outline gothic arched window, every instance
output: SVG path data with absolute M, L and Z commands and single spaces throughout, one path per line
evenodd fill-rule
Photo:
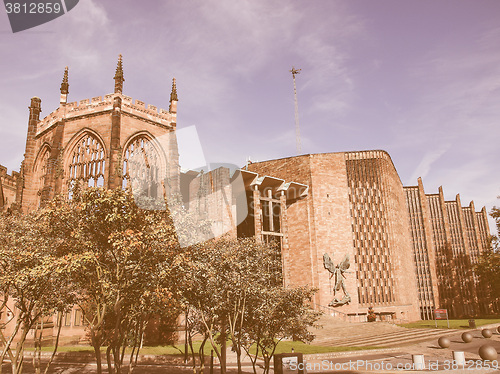
M 45 186 L 47 177 L 49 173 L 49 159 L 51 151 L 49 147 L 45 147 L 41 153 L 36 165 L 34 176 L 34 182 L 36 187 L 37 193 L 37 206 L 40 206 L 43 198 L 43 190 Z
M 123 155 L 123 187 L 127 188 L 131 187 L 134 192 L 143 195 L 154 198 L 161 197 L 162 193 L 161 186 L 164 176 L 162 173 L 162 161 L 158 151 L 150 139 L 143 135 L 137 137 L 130 142 L 126 148 Z
M 78 182 L 82 188 L 91 187 L 100 187 L 104 185 L 105 159 L 105 154 L 103 145 L 93 134 L 86 134 L 75 144 L 69 155 L 70 159 L 69 168 L 69 173 L 68 178 L 70 187 Z
M 40 162 L 37 169 L 38 185 L 38 195 L 41 195 L 41 192 L 45 185 L 45 182 L 47 177 L 49 166 L 48 164 L 49 160 L 50 152 L 48 148 L 46 148 L 40 160 Z

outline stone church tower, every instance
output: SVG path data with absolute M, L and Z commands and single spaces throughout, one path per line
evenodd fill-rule
M 177 105 L 178 100 L 175 79 L 173 79 L 169 110 L 164 110 L 137 100 L 123 94 L 124 77 L 122 59 L 120 54 L 114 78 L 114 93 L 75 102 L 67 103 L 69 91 L 68 68 L 66 67 L 61 87 L 60 107 L 41 120 L 41 99 L 35 96 L 31 100 L 25 153 L 16 194 L 16 203 L 25 212 L 35 209 L 58 194 L 71 194 L 71 187 L 78 183 L 82 188 L 98 186 L 113 188 L 130 185 L 139 180 L 143 182 L 142 190 L 145 195 L 152 197 L 161 196 L 165 193 L 173 193 L 179 189 L 179 168 L 177 146 L 175 134 Z

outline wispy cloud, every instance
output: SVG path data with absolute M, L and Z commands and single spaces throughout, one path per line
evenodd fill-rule
M 190 61 L 183 66 L 197 66 L 197 74 L 205 76 L 212 75 L 222 79 L 222 83 L 236 77 L 251 80 L 253 75 L 260 74 L 287 59 L 290 66 L 296 63 L 304 64 L 303 68 L 308 70 L 308 74 L 301 77 L 303 90 L 313 87 L 327 90 L 339 85 L 352 86 L 352 78 L 348 73 L 347 64 L 348 56 L 343 48 L 361 29 L 361 22 L 335 1 L 325 8 L 304 7 L 299 3 L 276 1 L 248 0 L 235 2 L 228 0 L 208 0 L 200 4 L 187 2 L 176 6 L 175 12 L 182 14 L 189 12 L 196 23 L 173 19 L 171 25 L 177 31 L 170 39 L 176 45 L 175 53 L 179 60 Z M 329 17 L 319 17 L 325 12 L 329 13 Z M 316 23 L 312 26 L 309 19 L 316 19 Z
M 432 164 L 436 162 L 440 158 L 450 149 L 451 145 L 450 143 L 442 145 L 439 149 L 429 151 L 425 154 L 412 175 L 411 180 L 416 181 L 418 177 L 425 178 L 428 174 L 431 169 Z
M 224 152 L 220 146 L 220 136 L 215 133 L 223 129 L 226 136 L 242 136 L 248 140 L 240 146 L 249 148 L 244 153 L 250 153 L 253 148 L 251 144 L 263 142 L 261 134 L 251 129 L 265 127 L 269 138 L 276 139 L 293 127 L 293 97 L 291 75 L 287 72 L 293 65 L 304 70 L 297 80 L 302 125 L 315 123 L 312 119 L 320 112 L 322 116 L 331 117 L 347 113 L 353 106 L 355 87 L 355 72 L 350 67 L 350 57 L 347 46 L 363 32 L 363 23 L 340 2 L 322 3 L 321 7 L 312 5 L 308 7 L 296 2 L 252 0 L 235 2 L 228 0 L 209 0 L 202 3 L 185 2 L 176 4 L 172 12 L 182 16 L 172 19 L 168 29 L 176 30 L 169 37 L 169 50 L 165 50 L 166 64 L 176 75 L 182 95 L 182 105 L 186 112 L 179 116 L 193 124 L 210 128 L 214 135 L 200 132 L 209 143 L 206 148 L 207 155 Z M 261 100 L 271 100 L 279 104 L 267 109 L 275 112 L 274 117 L 282 108 L 278 105 L 288 105 L 285 115 L 292 115 L 291 121 L 281 113 L 279 121 L 259 116 Z M 259 88 L 251 85 L 267 80 L 273 85 L 270 92 L 254 92 Z M 284 143 L 274 142 L 283 146 L 273 148 L 276 156 L 294 151 L 294 140 L 286 153 Z M 205 113 L 206 117 L 201 124 L 192 114 L 196 111 Z M 257 95 L 245 99 L 241 92 L 252 92 Z M 183 17 L 187 12 L 197 22 L 189 22 Z M 256 111 L 250 117 L 246 114 L 252 106 Z M 157 32 L 161 33 L 165 30 L 160 26 Z M 310 152 L 315 148 L 311 142 Z M 302 137 L 307 138 L 307 130 Z
M 73 68 L 78 69 L 84 67 L 91 71 L 102 64 L 103 57 L 108 55 L 110 51 L 104 47 L 110 47 L 112 42 L 116 40 L 107 12 L 101 3 L 94 0 L 86 0 L 80 2 L 76 8 L 65 16 L 61 18 L 61 22 L 55 25 L 58 40 L 56 53 L 59 61 L 63 64 L 70 64 Z M 53 46 L 53 40 L 45 40 L 46 48 Z
M 411 176 L 412 181 L 419 176 L 426 177 L 423 181 L 434 189 L 443 184 L 447 198 L 454 198 L 455 193 L 460 193 L 464 204 L 474 199 L 478 208 L 484 205 L 490 207 L 497 202 L 496 197 L 500 191 L 500 180 L 495 172 L 500 154 L 497 142 L 492 139 L 500 139 L 500 128 L 497 123 L 500 116 L 500 51 L 497 44 L 500 39 L 500 28 L 492 28 L 477 36 L 474 44 L 467 44 L 466 48 L 458 43 L 454 45 L 439 45 L 416 62 L 409 77 L 415 94 L 415 105 L 410 112 L 405 113 L 404 125 L 400 130 L 399 138 L 402 146 L 421 159 Z
M 500 27 L 489 30 L 479 37 L 474 49 L 464 50 L 458 47 L 451 48 L 441 45 L 426 56 L 423 60 L 418 62 L 413 73 L 417 91 L 426 92 L 421 97 L 419 108 L 425 126 L 430 129 L 436 125 L 452 130 L 462 129 L 480 123 L 488 125 L 491 119 L 498 116 L 500 109 L 498 102 L 500 102 L 500 51 L 497 46 L 500 39 Z

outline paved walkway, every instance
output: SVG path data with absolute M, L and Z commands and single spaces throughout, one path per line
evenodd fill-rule
M 449 348 L 441 349 L 437 343 L 438 337 L 430 335 L 426 342 L 411 343 L 385 349 L 353 352 L 341 352 L 324 354 L 306 355 L 306 359 L 310 367 L 309 373 L 331 373 L 327 369 L 349 370 L 353 372 L 372 373 L 406 373 L 410 372 L 429 373 L 451 373 L 455 374 L 466 373 L 500 373 L 500 355 L 497 363 L 487 368 L 478 355 L 478 348 L 484 344 L 492 345 L 500 353 L 500 333 L 496 332 L 499 324 L 482 327 L 496 330 L 494 334 L 489 340 L 482 337 L 480 329 L 470 330 L 474 340 L 470 343 L 464 343 L 461 339 L 461 334 L 466 330 L 452 331 L 444 330 L 443 334 L 449 337 L 451 344 Z M 465 355 L 466 365 L 465 369 L 453 367 L 453 351 L 462 351 Z M 414 371 L 412 365 L 412 355 L 424 355 L 424 371 Z

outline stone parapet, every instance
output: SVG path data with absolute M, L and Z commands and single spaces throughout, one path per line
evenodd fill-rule
M 169 111 L 150 104 L 148 105 L 138 99 L 133 102 L 131 97 L 117 93 L 115 94 L 108 94 L 103 97 L 99 96 L 88 99 L 84 99 L 77 102 L 71 102 L 65 105 L 62 105 L 42 119 L 40 121 L 37 126 L 37 136 L 53 126 L 63 119 L 69 120 L 84 116 L 94 116 L 108 111 L 112 111 L 113 107 L 113 101 L 116 96 L 122 98 L 122 104 L 121 108 L 122 112 L 138 117 L 169 128 L 175 128 L 176 122 L 176 114 Z

